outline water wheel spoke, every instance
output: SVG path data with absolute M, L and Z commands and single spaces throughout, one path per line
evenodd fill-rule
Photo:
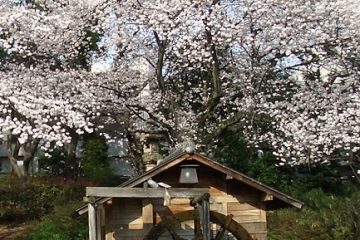
M 225 233 L 226 229 L 223 227 L 221 227 L 219 231 L 218 231 L 214 240 L 219 240 L 223 239 L 223 237 Z
M 164 218 L 167 219 L 163 222 L 165 222 L 164 226 L 169 232 L 173 240 L 187 240 L 185 239 L 180 237 L 176 231 L 176 226 L 180 225 L 181 223 L 182 222 L 189 218 L 191 218 L 191 214 L 185 212 L 181 214 L 178 214 L 176 217 L 175 215 Z
M 174 228 L 172 224 L 165 224 L 164 226 L 169 232 L 173 240 L 185 240 L 187 239 L 182 238 L 177 234 L 175 229 Z
M 225 221 L 221 227 L 215 238 L 215 240 L 219 240 L 222 239 L 225 233 L 225 232 L 232 220 L 233 216 L 234 215 L 230 214 L 226 216 Z
M 194 236 L 193 240 L 203 240 L 203 233 L 201 227 L 200 216 L 197 210 L 191 210 L 168 216 L 163 218 L 162 221 L 151 230 L 144 239 L 147 240 L 156 240 L 161 236 L 164 231 L 169 231 L 170 235 L 173 240 L 187 240 L 181 237 L 180 237 L 176 227 L 180 223 L 185 222 L 190 220 L 194 220 L 195 229 Z M 217 212 L 211 210 L 210 215 L 210 221 L 215 224 L 221 227 L 217 232 L 215 238 L 210 238 L 214 240 L 219 240 L 224 239 L 227 231 L 233 235 L 236 239 L 240 240 L 252 240 L 254 239 L 247 231 L 242 225 L 233 220 L 233 216 L 231 214 L 227 216 Z

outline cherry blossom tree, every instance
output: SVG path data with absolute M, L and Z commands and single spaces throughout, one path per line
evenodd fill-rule
M 200 147 L 209 146 L 228 130 L 242 132 L 255 148 L 270 147 L 282 161 L 293 164 L 330 161 L 334 156 L 356 157 L 359 149 L 359 10 L 359 3 L 355 0 L 290 0 L 181 0 L 159 1 L 111 0 L 92 3 L 85 1 L 42 0 L 38 1 L 27 1 L 22 5 L 0 5 L 0 47 L 6 55 L 1 82 L 2 111 L 0 128 L 4 137 L 10 135 L 16 140 L 6 139 L 22 145 L 35 140 L 37 146 L 42 139 L 44 148 L 71 142 L 79 134 L 96 130 L 100 121 L 112 119 L 122 126 L 124 135 L 130 142 L 136 160 L 141 154 L 139 140 L 136 136 L 141 132 L 161 132 L 169 146 L 175 146 L 185 141 L 191 141 Z M 90 72 L 93 58 L 105 59 L 106 71 Z
M 98 77 L 90 72 L 91 52 L 96 37 L 93 33 L 97 30 L 98 22 L 102 15 L 102 8 L 101 4 L 90 5 L 83 1 L 68 3 L 64 1 L 26 1 L 28 2 L 0 4 L 0 47 L 3 51 L 0 82 L 1 87 L 0 94 L 0 136 L 6 144 L 9 158 L 15 173 L 19 176 L 27 175 L 30 162 L 40 147 L 46 151 L 50 151 L 54 148 L 66 146 L 69 158 L 74 156 L 77 137 L 85 133 L 90 133 L 99 128 L 93 122 L 96 116 L 100 114 L 100 110 L 102 103 L 94 98 L 92 80 Z M 19 168 L 16 162 L 23 159 L 24 171 Z M 22 154 L 23 158 L 18 157 Z
M 254 141 L 267 141 L 275 151 L 274 152 L 282 161 L 293 164 L 301 163 L 328 162 L 335 159 L 347 161 L 351 168 L 354 162 L 359 163 L 359 111 L 359 92 L 360 88 L 359 67 L 359 49 L 358 44 L 360 39 L 356 29 L 359 29 L 359 3 L 355 1 L 342 2 L 332 1 L 321 1 L 311 6 L 318 11 L 307 17 L 318 23 L 309 30 L 315 34 L 312 38 L 304 38 L 310 40 L 306 51 L 302 56 L 295 52 L 297 58 L 301 57 L 301 61 L 294 64 L 286 63 L 292 71 L 284 70 L 288 74 L 292 74 L 289 78 L 275 82 L 280 87 L 273 90 L 271 97 L 278 96 L 277 101 L 268 101 L 259 107 L 259 113 L 266 114 L 271 117 L 271 128 L 276 131 L 269 131 Z M 310 60 L 311 64 L 303 64 Z M 353 169 L 355 176 L 357 171 Z M 290 53 L 294 54 L 293 48 Z
M 200 146 L 205 146 L 216 140 L 218 136 L 228 129 L 244 132 L 250 141 L 256 146 L 270 146 L 278 157 L 288 163 L 297 163 L 329 161 L 331 157 L 346 149 L 354 153 L 358 152 L 358 85 L 359 36 L 357 32 L 359 25 L 359 3 L 355 1 L 286 1 L 278 0 L 256 1 L 185 1 L 120 1 L 115 10 L 118 17 L 118 39 L 115 39 L 119 52 L 118 58 L 136 60 L 133 64 L 145 63 L 137 59 L 146 60 L 149 71 L 153 73 L 153 78 L 149 80 L 148 94 L 138 94 L 140 99 L 126 104 L 133 117 L 140 118 L 142 112 L 146 112 L 146 122 L 165 132 L 169 143 L 176 144 L 189 138 Z M 313 110 L 304 110 L 305 106 Z M 309 123 L 309 119 L 317 124 Z

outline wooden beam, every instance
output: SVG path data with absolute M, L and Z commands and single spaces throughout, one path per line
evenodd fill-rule
M 86 187 L 86 196 L 103 197 L 126 198 L 164 198 L 165 189 L 163 188 L 152 189 L 148 188 L 128 188 L 106 187 Z M 167 189 L 172 199 L 173 198 L 193 198 L 208 192 L 208 188 L 169 188 Z

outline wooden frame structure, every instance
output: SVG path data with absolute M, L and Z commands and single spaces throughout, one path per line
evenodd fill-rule
M 142 175 L 130 180 L 115 188 L 87 188 L 85 200 L 87 204 L 76 210 L 77 214 L 81 215 L 87 212 L 89 218 L 90 240 L 121 240 L 178 239 L 182 240 L 189 239 L 221 239 L 225 233 L 230 232 L 238 239 L 251 239 L 266 240 L 266 211 L 276 209 L 290 207 L 302 208 L 303 203 L 258 181 L 196 153 L 184 153 L 168 159 Z M 178 183 L 182 164 L 197 164 L 199 182 L 195 184 L 186 184 Z M 172 188 L 146 188 L 149 180 L 166 183 Z M 171 198 L 171 204 L 165 202 L 166 195 Z
M 192 198 L 191 202 L 193 206 L 199 205 L 201 206 L 200 211 L 202 215 L 202 234 L 204 240 L 210 240 L 210 226 L 209 199 L 210 195 L 207 193 L 208 189 L 202 188 L 195 188 L 191 189 L 187 188 L 156 189 L 144 188 L 122 188 L 100 187 L 86 187 L 86 196 L 83 201 L 88 202 L 89 235 L 89 240 L 97 240 L 101 239 L 99 226 L 98 219 L 97 207 L 95 201 L 94 201 L 96 197 L 128 198 L 138 198 L 142 199 L 157 198 L 164 198 L 167 190 L 168 194 L 174 198 Z

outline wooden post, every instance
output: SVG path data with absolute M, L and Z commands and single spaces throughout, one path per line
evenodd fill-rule
M 210 240 L 210 229 L 211 231 L 210 224 L 210 220 L 209 203 L 209 198 L 204 198 L 202 201 L 201 205 L 202 211 L 202 222 L 203 238 L 205 240 Z
M 89 240 L 97 240 L 96 235 L 96 209 L 94 204 L 92 203 L 88 203 L 88 213 L 89 231 Z
M 104 240 L 105 240 L 106 228 L 106 210 L 104 205 L 102 203 L 101 207 L 102 205 L 101 212 L 101 217 L 100 222 L 101 224 L 100 223 L 101 227 L 101 239 Z
M 210 215 L 210 211 L 209 204 L 210 194 L 208 193 L 203 194 L 203 195 L 196 197 L 191 201 L 190 205 L 196 207 L 199 213 L 200 223 L 202 235 L 202 240 L 210 240 L 211 238 Z M 195 226 L 196 235 L 199 235 L 198 231 Z
M 103 210 L 103 206 L 102 204 L 98 206 L 97 205 L 96 214 L 96 239 L 98 240 L 102 240 L 102 236 L 101 221 L 101 215 Z

